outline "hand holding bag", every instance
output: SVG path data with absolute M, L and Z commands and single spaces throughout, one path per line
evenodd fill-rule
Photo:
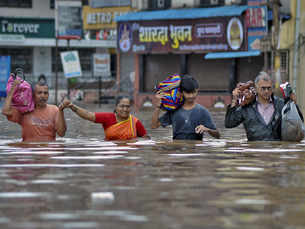
M 293 101 L 289 100 L 285 105 L 282 110 L 282 114 L 281 133 L 281 140 L 286 141 L 294 141 L 298 142 L 302 140 L 304 137 L 305 129 L 303 121 L 301 119 L 297 109 L 296 105 Z
M 15 72 L 10 74 L 10 76 L 8 80 L 6 89 L 7 93 L 8 94 L 11 89 L 13 84 L 15 80 L 19 80 L 21 82 L 17 87 L 13 95 L 12 102 L 12 106 L 22 113 L 25 113 L 33 111 L 35 106 L 33 98 L 32 89 L 31 85 L 26 81 L 24 79 L 24 75 L 22 69 L 16 69 L 16 71 Z

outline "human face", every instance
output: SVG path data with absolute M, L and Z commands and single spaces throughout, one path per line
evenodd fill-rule
M 256 86 L 256 87 L 258 98 L 264 101 L 269 102 L 270 99 L 272 94 L 272 81 L 270 81 L 260 80 Z
M 129 117 L 131 106 L 130 100 L 127 98 L 123 98 L 123 100 L 122 98 L 118 104 L 117 104 L 116 108 L 116 112 L 117 116 L 121 119 L 127 119 Z
M 185 103 L 194 103 L 196 98 L 198 94 L 198 89 L 194 89 L 196 90 L 193 92 L 189 92 L 183 91 L 183 95 L 184 97 Z
M 49 96 L 48 86 L 44 86 L 36 85 L 34 91 L 34 97 L 35 105 L 38 107 L 42 107 L 46 106 L 47 101 Z

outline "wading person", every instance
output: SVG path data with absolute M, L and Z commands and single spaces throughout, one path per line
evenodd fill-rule
M 106 140 L 124 140 L 133 139 L 139 137 L 148 137 L 145 129 L 142 123 L 137 118 L 130 114 L 132 102 L 130 98 L 126 96 L 121 96 L 116 99 L 115 108 L 115 112 L 90 112 L 73 104 L 69 101 L 65 99 L 65 107 L 69 107 L 72 111 L 82 118 L 93 122 L 102 124 L 104 131 Z
M 215 138 L 219 138 L 220 136 L 219 132 L 216 127 L 209 112 L 206 108 L 195 102 L 196 98 L 198 94 L 198 90 L 199 86 L 197 80 L 190 76 L 184 76 L 181 81 L 180 88 L 184 98 L 184 102 L 182 106 L 177 109 L 172 111 L 168 111 L 159 118 L 161 107 L 161 100 L 165 95 L 157 91 L 155 97 L 157 101 L 155 107 L 152 118 L 151 128 L 153 129 L 157 128 L 161 126 L 165 127 L 172 124 L 173 132 L 173 139 L 180 140 L 202 140 L 204 133 L 208 133 Z
M 257 95 L 255 100 L 251 103 L 247 105 L 242 107 L 238 105 L 237 99 L 240 92 L 238 88 L 235 88 L 232 93 L 232 103 L 228 106 L 225 119 L 225 128 L 234 128 L 243 123 L 247 135 L 248 141 L 268 140 L 272 141 L 277 140 L 281 140 L 281 112 L 284 105 L 284 101 L 280 98 L 273 95 L 272 88 L 272 81 L 269 75 L 265 72 L 260 72 L 255 81 L 255 86 Z
M 56 141 L 56 134 L 62 137 L 65 135 L 66 130 L 66 126 L 63 109 L 65 107 L 62 105 L 58 107 L 54 105 L 47 104 L 49 93 L 48 85 L 44 82 L 39 82 L 35 84 L 33 97 L 35 103 L 35 107 L 33 111 L 25 113 L 22 113 L 12 106 L 13 95 L 15 91 L 20 83 L 20 81 L 16 79 L 13 83 L 10 91 L 9 91 L 2 109 L 2 114 L 6 115 L 8 120 L 20 124 L 22 128 L 22 137 L 23 141 L 30 142 L 37 142 Z

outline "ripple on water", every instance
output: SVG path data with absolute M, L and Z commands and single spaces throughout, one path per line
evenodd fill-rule
M 44 197 L 49 195 L 49 193 L 42 193 L 26 192 L 3 192 L 1 193 L 0 194 L 0 198 L 29 198 Z
M 3 164 L 5 165 L 0 165 L 0 168 L 8 168 L 29 167 L 49 167 L 66 168 L 83 167 L 102 167 L 105 165 L 101 164 Z
M 106 156 L 65 156 L 51 157 L 52 159 L 69 160 L 89 160 L 106 159 L 115 159 L 125 157 L 122 155 L 111 155 L 113 156 L 108 155 Z

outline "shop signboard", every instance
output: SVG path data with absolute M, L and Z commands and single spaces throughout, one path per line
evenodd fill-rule
M 245 22 L 248 29 L 248 49 L 249 51 L 254 50 L 261 50 L 261 41 L 268 33 L 268 27 L 267 8 L 266 6 L 260 7 L 262 6 L 257 6 L 247 9 L 245 17 Z
M 2 38 L 0 39 L 8 39 L 9 36 L 12 40 L 20 41 L 24 38 L 54 38 L 55 33 L 54 26 L 54 19 L 50 19 L 28 18 L 18 18 L 0 17 L 0 34 Z
M 115 16 L 120 16 L 134 10 L 130 7 L 121 7 L 91 8 L 88 6 L 84 6 L 83 9 L 83 26 L 84 30 L 90 30 L 111 29 L 115 29 L 116 27 Z
M 82 35 L 82 6 L 81 1 L 57 0 L 56 3 L 56 18 L 55 16 L 56 24 L 56 36 L 59 37 L 65 37 L 74 36 L 81 37 Z
M 224 17 L 222 18 L 208 18 L 184 20 L 138 21 L 130 22 L 119 22 L 117 27 L 118 31 L 118 37 L 117 41 L 118 45 L 118 50 L 121 52 L 146 53 L 166 53 L 170 52 L 175 53 L 204 53 L 222 51 L 247 51 L 247 37 L 244 32 L 246 28 L 242 21 L 242 17 Z
M 102 54 L 94 54 L 93 57 L 93 68 L 94 76 L 101 76 L 102 78 L 106 78 L 110 77 L 111 73 L 110 68 L 110 54 L 106 53 Z
M 6 86 L 11 70 L 11 57 L 9 56 L 0 56 L 0 97 L 6 97 Z
M 82 76 L 82 73 L 79 58 L 78 51 L 68 51 L 66 52 L 61 52 L 61 59 L 63 67 L 65 77 L 67 78 L 78 77 Z

